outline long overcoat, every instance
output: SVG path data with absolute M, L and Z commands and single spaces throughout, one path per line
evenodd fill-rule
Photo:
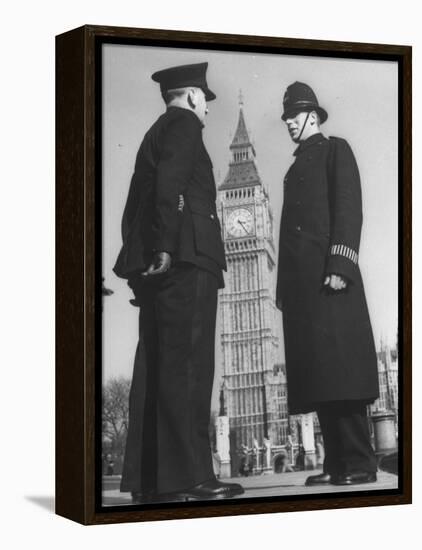
M 286 360 L 289 408 L 291 414 L 303 413 L 315 410 L 320 403 L 329 401 L 362 400 L 369 403 L 378 397 L 377 358 L 358 260 L 362 218 L 361 192 L 359 172 L 353 152 L 345 140 L 338 138 L 327 138 L 317 133 L 301 143 L 294 153 L 296 157 L 284 180 L 284 198 L 280 231 L 277 285 L 277 303 L 282 310 Z M 349 282 L 345 290 L 335 291 L 323 285 L 327 274 L 339 274 Z

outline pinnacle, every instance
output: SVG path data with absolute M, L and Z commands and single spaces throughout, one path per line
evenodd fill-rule
M 244 146 L 251 145 L 249 135 L 247 130 L 242 108 L 241 106 L 239 113 L 239 118 L 237 128 L 234 137 L 232 141 L 231 147 L 236 146 Z

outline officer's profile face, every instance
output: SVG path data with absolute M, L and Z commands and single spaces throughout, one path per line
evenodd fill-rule
M 202 89 L 198 88 L 192 88 L 190 92 L 192 102 L 194 106 L 194 111 L 197 116 L 201 122 L 203 122 L 208 112 L 207 101 L 206 103 L 205 94 Z
M 289 114 L 285 121 L 290 136 L 293 141 L 297 142 L 303 139 L 305 139 L 302 130 L 307 118 L 308 112 L 293 112 Z
M 285 121 L 287 127 L 291 138 L 296 143 L 306 140 L 317 129 L 318 119 L 317 115 L 315 111 L 307 112 L 291 112 Z

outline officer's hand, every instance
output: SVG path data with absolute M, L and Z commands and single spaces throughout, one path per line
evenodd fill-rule
M 154 256 L 153 261 L 144 273 L 143 271 L 142 276 L 147 277 L 162 274 L 170 269 L 171 263 L 171 257 L 169 253 L 165 252 L 157 252 Z
M 336 290 L 342 290 L 346 288 L 347 286 L 347 281 L 342 277 L 338 275 L 332 274 L 331 274 L 326 277 L 324 282 L 324 286 L 329 286 L 331 289 Z

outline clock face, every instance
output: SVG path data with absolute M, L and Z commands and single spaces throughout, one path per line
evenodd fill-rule
M 244 208 L 240 208 L 232 211 L 229 216 L 227 222 L 227 231 L 229 236 L 239 238 L 247 236 L 253 234 L 253 217 L 250 211 Z

